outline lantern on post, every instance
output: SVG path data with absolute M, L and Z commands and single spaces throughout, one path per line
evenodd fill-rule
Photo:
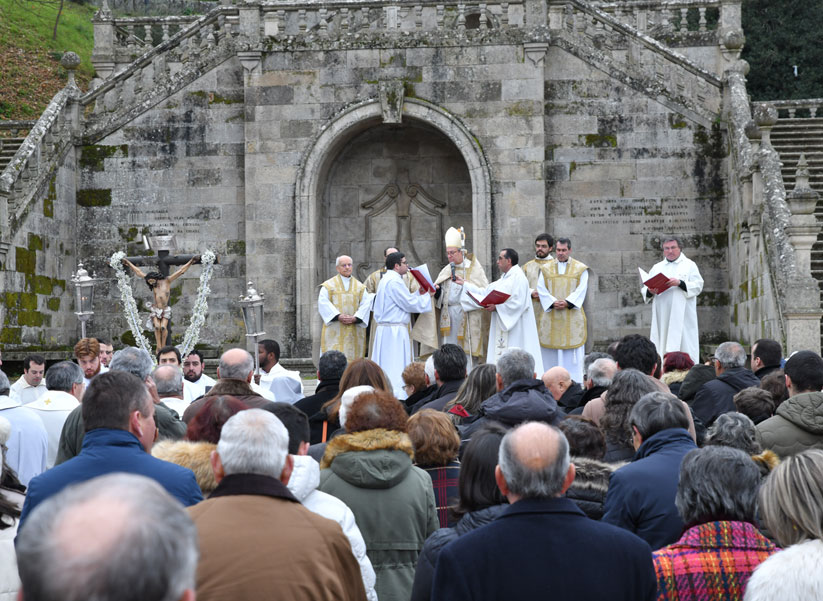
M 264 295 L 257 292 L 254 288 L 252 282 L 248 282 L 246 296 L 241 295 L 239 303 L 242 309 L 247 338 L 254 338 L 255 375 L 259 375 L 259 360 L 258 337 L 264 335 L 263 324 L 263 309 Z
M 94 298 L 94 287 L 98 280 L 89 276 L 88 272 L 83 266 L 82 262 L 79 262 L 77 271 L 72 275 L 71 280 L 75 287 L 75 314 L 79 320 L 81 325 L 81 337 L 86 338 L 86 322 L 93 316 Z

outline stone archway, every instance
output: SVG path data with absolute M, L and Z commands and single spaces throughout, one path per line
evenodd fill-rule
M 317 327 L 316 302 L 316 287 L 321 277 L 319 259 L 321 228 L 319 206 L 324 185 L 333 161 L 343 147 L 354 137 L 384 122 L 383 108 L 379 99 L 371 99 L 349 107 L 333 119 L 315 139 L 306 154 L 299 170 L 295 188 L 296 242 L 296 331 L 298 345 L 305 357 L 310 354 L 313 329 Z M 434 128 L 448 139 L 456 148 L 466 165 L 471 185 L 471 236 L 474 252 L 487 268 L 491 263 L 492 243 L 491 220 L 491 181 L 488 163 L 476 139 L 461 121 L 440 107 L 420 99 L 408 98 L 403 102 L 402 115 L 404 120 L 421 123 Z

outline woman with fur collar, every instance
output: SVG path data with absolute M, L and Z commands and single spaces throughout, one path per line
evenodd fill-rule
M 346 432 L 329 440 L 322 460 L 319 490 L 341 499 L 353 512 L 366 544 L 367 552 L 377 576 L 375 590 L 380 601 L 408 601 L 412 586 L 417 558 L 425 541 L 439 526 L 431 480 L 428 474 L 412 464 L 414 453 L 411 441 L 406 433 L 407 416 L 402 404 L 387 392 L 375 391 L 357 394 L 350 407 L 341 402 L 339 414 L 340 423 Z

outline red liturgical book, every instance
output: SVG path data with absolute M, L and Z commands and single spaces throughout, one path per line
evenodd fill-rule
M 416 279 L 420 286 L 420 293 L 423 294 L 428 293 L 435 290 L 432 284 L 422 272 L 418 269 L 414 268 L 410 268 L 409 271 L 415 279 Z
M 644 284 L 649 290 L 655 294 L 659 294 L 665 291 L 671 287 L 669 283 L 669 278 L 663 274 L 659 273 L 645 281 Z
M 511 295 L 498 291 L 494 290 L 487 295 L 484 299 L 480 300 L 474 296 L 471 292 L 466 291 L 470 298 L 480 306 L 483 307 L 487 307 L 493 305 L 501 304 L 510 298 Z

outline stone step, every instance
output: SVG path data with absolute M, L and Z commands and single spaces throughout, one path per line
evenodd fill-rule
M 2 142 L 2 149 L 0 149 L 0 172 L 2 172 L 12 159 L 23 142 L 25 138 L 0 138 L 0 142 Z

